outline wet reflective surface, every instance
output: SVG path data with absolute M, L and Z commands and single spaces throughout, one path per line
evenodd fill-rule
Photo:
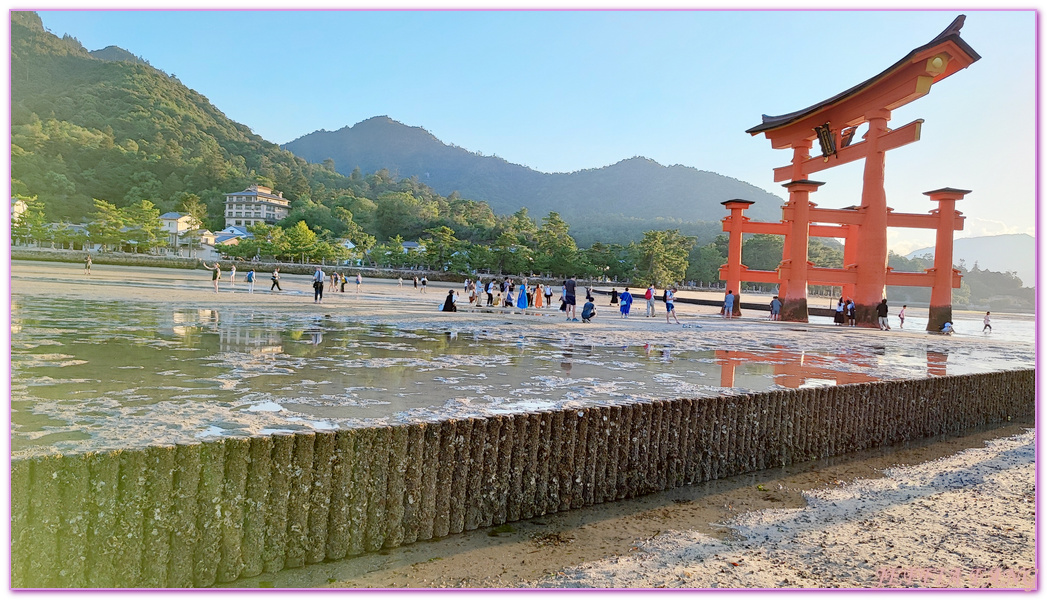
M 610 347 L 586 345 L 557 333 L 538 340 L 495 329 L 420 331 L 365 325 L 345 317 L 299 317 L 260 311 L 173 310 L 156 305 L 63 300 L 18 296 L 12 299 L 12 452 L 16 454 L 135 447 L 146 444 L 187 442 L 210 437 L 361 426 L 381 422 L 399 422 L 657 399 L 712 396 L 727 393 L 999 370 L 1019 367 L 988 351 L 913 351 L 911 346 L 874 345 L 851 351 L 785 348 L 768 343 L 756 350 L 686 349 L 673 344 Z

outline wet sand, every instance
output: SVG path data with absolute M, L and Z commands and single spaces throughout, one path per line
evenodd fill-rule
M 715 481 L 629 501 L 553 515 L 336 562 L 320 564 L 239 581 L 228 587 L 515 587 L 548 586 L 686 587 L 875 586 L 876 565 L 886 568 L 914 566 L 909 562 L 928 555 L 917 567 L 952 566 L 940 556 L 956 555 L 962 569 L 1032 566 L 1032 462 L 1028 452 L 1007 464 L 984 454 L 970 454 L 955 463 L 921 468 L 951 474 L 942 490 L 929 491 L 918 499 L 889 496 L 864 519 L 877 527 L 843 519 L 835 552 L 848 552 L 847 536 L 863 528 L 889 536 L 894 527 L 908 532 L 894 559 L 878 563 L 856 551 L 850 554 L 868 562 L 858 579 L 847 574 L 855 566 L 844 559 L 833 569 L 800 573 L 778 569 L 781 564 L 818 560 L 817 541 L 787 532 L 768 542 L 746 538 L 778 508 L 803 509 L 814 496 L 804 491 L 844 489 L 857 478 L 877 478 L 884 468 L 947 457 L 967 448 L 981 448 L 986 441 L 1020 433 L 1032 423 L 1014 423 L 999 429 Z M 852 330 L 817 324 L 772 323 L 757 315 L 733 321 L 721 320 L 713 307 L 679 304 L 677 312 L 684 325 L 666 324 L 660 302 L 657 318 L 619 318 L 615 309 L 598 301 L 599 315 L 592 324 L 568 323 L 556 310 L 437 312 L 451 283 L 432 283 L 424 295 L 407 282 L 366 279 L 358 295 L 351 280 L 344 293 L 328 291 L 324 304 L 313 304 L 308 275 L 285 275 L 281 281 L 284 293 L 269 293 L 268 274 L 261 275 L 254 294 L 247 294 L 242 269 L 231 289 L 225 272 L 219 294 L 213 294 L 209 272 L 96 265 L 88 278 L 79 264 L 13 262 L 11 288 L 15 302 L 20 294 L 155 303 L 178 307 L 236 311 L 247 305 L 284 314 L 344 314 L 362 322 L 425 329 L 483 330 L 493 335 L 568 338 L 580 344 L 613 345 L 670 342 L 682 348 L 760 349 L 776 343 L 801 347 L 812 344 L 841 354 L 858 346 L 890 344 L 949 353 L 951 362 L 976 349 L 993 353 L 999 368 L 1029 368 L 1035 363 L 1033 345 L 995 337 L 930 335 L 921 331 Z M 737 544 L 739 560 L 725 560 L 720 544 Z M 730 563 L 753 565 L 753 576 L 724 575 L 740 568 Z M 998 445 L 984 452 L 1013 456 L 1013 448 Z M 974 520 L 981 525 L 961 537 L 956 535 Z M 976 472 L 978 464 L 996 465 L 991 472 Z M 1007 547 L 1007 554 L 985 552 L 985 548 Z M 748 511 L 759 511 L 732 524 L 731 520 Z M 642 314 L 642 302 L 636 302 L 634 314 Z M 857 491 L 872 489 L 862 482 Z

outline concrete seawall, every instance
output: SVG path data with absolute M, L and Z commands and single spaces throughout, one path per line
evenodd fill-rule
M 650 402 L 326 432 L 225 439 L 196 444 L 14 460 L 11 465 L 12 588 L 65 587 L 198 587 L 503 523 L 744 473 L 928 437 L 1034 414 L 1035 370 L 1027 370 Z

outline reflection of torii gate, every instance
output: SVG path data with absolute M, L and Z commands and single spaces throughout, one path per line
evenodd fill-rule
M 921 119 L 894 130 L 887 127 L 890 111 L 928 94 L 932 85 L 981 58 L 958 35 L 965 19 L 961 14 L 944 32 L 873 78 L 807 109 L 776 117 L 763 116 L 763 123 L 746 131 L 754 136 L 762 132 L 776 149 L 792 148 L 792 164 L 774 170 L 774 181 L 788 181 L 789 198 L 780 223 L 751 222 L 742 212 L 753 202 L 733 199 L 723 203 L 731 212 L 723 221 L 723 230 L 729 232 L 728 261 L 719 272 L 729 289 L 739 290 L 741 281 L 778 283 L 782 320 L 807 322 L 807 284 L 843 286 L 845 296 L 854 299 L 858 325 L 876 327 L 876 306 L 885 295 L 885 286 L 932 286 L 928 331 L 951 319 L 951 289 L 960 287 L 959 273 L 952 268 L 953 231 L 963 229 L 963 218 L 954 205 L 970 191 L 946 188 L 925 193 L 940 205 L 928 214 L 893 213 L 886 203 L 884 172 L 886 151 L 920 140 Z M 937 231 L 934 267 L 923 273 L 894 273 L 887 265 L 887 227 L 929 228 Z M 807 178 L 812 173 L 861 159 L 865 160 L 861 206 L 844 209 L 820 209 L 807 198 L 823 184 Z M 783 260 L 776 271 L 749 270 L 741 262 L 742 233 L 763 233 L 784 235 Z M 808 244 L 810 237 L 845 238 L 843 269 L 818 268 L 808 261 Z M 851 144 L 855 129 L 868 122 L 864 141 Z M 823 155 L 812 158 L 809 153 L 815 139 L 819 140 Z
M 720 387 L 731 388 L 735 387 L 735 368 L 740 365 L 764 364 L 769 363 L 773 364 L 774 378 L 775 384 L 788 388 L 799 388 L 810 379 L 833 380 L 839 385 L 880 381 L 882 379 L 860 372 L 840 370 L 840 362 L 849 362 L 863 366 L 861 362 L 849 361 L 846 355 L 830 357 L 807 354 L 794 350 L 780 348 L 775 350 L 754 352 L 721 350 L 715 350 L 716 360 L 721 369 Z M 948 354 L 927 350 L 927 371 L 929 376 L 946 376 Z

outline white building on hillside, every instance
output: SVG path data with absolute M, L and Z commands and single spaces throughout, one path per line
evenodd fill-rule
M 286 217 L 289 213 L 289 200 L 283 198 L 282 192 L 274 192 L 270 187 L 254 184 L 240 192 L 225 194 L 225 225 L 247 227 L 260 223 L 272 225 Z

